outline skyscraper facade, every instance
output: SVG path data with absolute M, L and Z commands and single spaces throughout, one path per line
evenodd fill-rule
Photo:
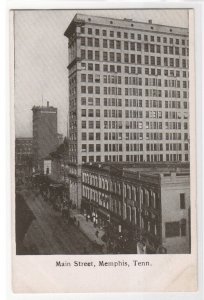
M 77 176 L 81 175 L 78 167 L 87 162 L 144 162 L 163 162 L 189 161 L 189 42 L 188 29 L 155 24 L 150 20 L 146 23 L 138 22 L 128 19 L 116 19 L 76 14 L 66 31 L 64 35 L 68 38 L 69 62 L 68 66 L 69 74 L 69 129 L 70 145 L 69 160 L 72 167 L 71 172 Z

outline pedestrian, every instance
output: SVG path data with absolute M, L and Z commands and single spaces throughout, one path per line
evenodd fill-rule
M 99 233 L 98 230 L 95 232 L 96 237 L 98 238 Z
M 80 224 L 79 219 L 77 223 L 78 229 L 80 226 Z

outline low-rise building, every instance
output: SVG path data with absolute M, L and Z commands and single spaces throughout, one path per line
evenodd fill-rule
M 152 165 L 144 163 L 129 166 L 126 164 L 90 164 L 84 165 L 82 169 L 82 199 L 81 208 L 83 213 L 98 226 L 107 227 L 107 223 L 111 227 L 114 232 L 118 232 L 119 236 L 123 232 L 131 232 L 134 241 L 144 240 L 151 253 L 155 253 L 162 247 L 169 253 L 190 253 L 190 181 L 189 164 L 171 164 L 167 165 L 162 163 Z

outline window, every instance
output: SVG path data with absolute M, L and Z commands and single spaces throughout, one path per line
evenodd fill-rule
M 109 47 L 113 49 L 114 49 L 114 40 L 110 40 L 109 43 Z
M 94 145 L 93 144 L 89 144 L 89 152 L 94 152 Z
M 178 55 L 179 55 L 179 47 L 175 47 L 175 54 Z
M 86 93 L 86 86 L 81 86 L 81 93 Z
M 174 67 L 174 59 L 172 58 L 170 58 L 170 67 Z
M 81 37 L 81 45 L 84 46 L 85 46 L 85 38 L 83 37 Z
M 185 68 L 187 67 L 186 60 L 184 59 L 182 59 L 182 67 Z
M 96 128 L 99 129 L 100 129 L 100 121 L 96 121 Z
M 168 239 L 168 237 L 173 237 L 180 236 L 180 229 L 179 222 L 168 222 L 166 223 L 165 224 L 165 235 Z
M 100 87 L 98 86 L 95 87 L 95 92 L 96 94 L 100 94 Z
M 137 43 L 137 51 L 141 51 L 141 43 Z
M 89 86 L 88 88 L 88 92 L 89 94 L 93 94 L 93 86 Z
M 93 59 L 93 51 L 92 50 L 88 50 L 88 59 L 91 60 Z
M 153 53 L 155 52 L 155 49 L 154 45 L 151 44 L 150 47 L 150 52 Z
M 88 111 L 88 115 L 89 117 L 93 117 L 94 113 L 93 115 L 93 109 L 89 109 Z
M 134 51 L 135 49 L 135 44 L 136 43 L 132 42 L 130 44 L 130 49 Z
M 148 52 L 149 50 L 149 45 L 148 44 L 144 44 L 144 52 Z
M 121 66 L 118 66 L 117 64 L 117 72 L 120 73 L 121 73 Z
M 96 29 L 95 31 L 95 35 L 99 35 L 99 29 Z
M 161 66 L 161 57 L 157 57 L 157 65 Z
M 124 50 L 128 50 L 129 49 L 128 42 L 125 41 L 124 44 Z
M 86 51 L 82 49 L 81 52 L 81 59 L 85 59 L 86 57 Z
M 176 67 L 180 67 L 180 63 L 179 59 L 176 59 L 175 62 L 176 63 Z
M 117 62 L 121 62 L 121 53 L 117 53 L 116 56 L 117 54 Z
M 88 46 L 93 46 L 93 39 L 92 38 L 88 38 Z
M 93 74 L 88 74 L 88 82 L 93 82 Z
M 100 140 L 100 133 L 96 133 L 96 140 Z
M 88 105 L 93 105 L 93 98 L 89 97 L 88 100 Z
M 86 128 L 86 121 L 82 121 L 82 128 Z
M 107 31 L 105 30 L 103 30 L 103 36 L 106 36 L 107 35 Z
M 172 45 L 170 48 L 169 46 L 169 54 L 174 54 Z
M 131 54 L 131 63 L 135 63 L 135 55 L 133 54 Z
M 81 105 L 86 105 L 86 99 L 87 98 L 83 97 L 81 99 Z
M 114 65 L 110 65 L 110 72 L 115 72 L 115 66 Z
M 110 37 L 114 37 L 114 31 L 110 31 Z
M 145 57 L 145 64 L 149 64 L 149 56 L 145 56 L 144 59 Z
M 86 140 L 86 132 L 82 132 L 82 140 Z
M 87 148 L 87 145 L 86 144 L 82 144 L 82 152 L 86 152 Z
M 89 133 L 89 140 L 94 140 L 94 135 L 91 131 L 91 133 Z
M 100 65 L 99 64 L 95 64 L 95 71 L 100 71 Z
M 94 122 L 93 121 L 89 121 L 89 129 L 93 129 L 94 127 Z
M 105 39 L 103 39 L 103 48 L 107 48 L 108 46 L 108 41 Z
M 96 144 L 96 152 L 100 152 L 101 150 L 101 145 L 100 144 Z
M 88 70 L 93 70 L 93 64 L 92 63 L 88 63 Z
M 108 53 L 107 52 L 103 52 L 103 60 L 106 61 L 108 60 Z
M 117 49 L 121 49 L 121 42 L 120 41 L 116 41 L 116 47 Z
M 100 52 L 99 51 L 95 51 L 95 60 L 100 60 Z
M 185 209 L 185 195 L 186 194 L 182 193 L 180 195 L 180 209 Z
M 153 56 L 149 57 L 151 58 L 151 65 L 155 65 L 155 57 Z
M 88 28 L 88 34 L 92 34 L 92 28 Z
M 142 63 L 142 59 L 141 55 L 137 55 L 137 63 L 140 64 Z
M 114 62 L 115 58 L 115 54 L 114 56 L 115 53 L 113 52 L 111 52 L 109 53 L 110 57 L 110 61 L 113 62 Z
M 95 100 L 95 104 L 96 106 L 100 106 L 100 98 L 96 98 Z
M 96 109 L 96 117 L 100 117 L 100 109 Z

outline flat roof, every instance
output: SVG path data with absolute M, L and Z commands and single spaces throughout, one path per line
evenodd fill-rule
M 132 30 L 142 30 L 154 33 L 155 32 L 157 32 L 167 34 L 177 35 L 188 36 L 188 28 L 182 27 L 172 26 L 155 23 L 154 24 L 153 20 L 149 20 L 149 22 L 144 22 L 138 21 L 131 19 L 126 18 L 122 19 L 113 18 L 109 18 L 101 16 L 87 15 L 88 14 L 77 13 L 70 24 L 65 32 L 66 37 L 67 35 L 71 24 L 76 21 L 84 21 L 84 22 L 96 25 L 108 26 L 112 27 L 121 28 Z

